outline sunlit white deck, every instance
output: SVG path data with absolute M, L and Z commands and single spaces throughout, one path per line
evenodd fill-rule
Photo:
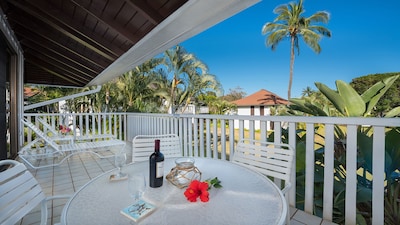
M 88 153 L 81 153 L 71 157 L 59 166 L 43 168 L 36 170 L 30 169 L 43 188 L 44 192 L 48 195 L 58 195 L 71 194 L 71 195 L 87 182 L 99 175 L 110 170 L 115 169 L 114 165 L 113 158 L 100 159 L 95 155 Z M 310 215 L 294 208 L 290 208 L 291 218 L 291 224 L 296 225 L 304 225 L 302 224 L 317 225 L 322 224 L 327 225 L 332 223 L 324 222 L 321 218 Z M 48 204 L 53 207 L 49 211 L 48 225 L 49 224 L 59 223 L 61 213 L 66 200 L 54 200 L 52 204 Z M 33 225 L 40 224 L 40 208 L 38 208 L 31 213 L 25 216 L 19 224 L 22 225 Z M 131 163 L 131 152 L 128 151 L 127 163 Z

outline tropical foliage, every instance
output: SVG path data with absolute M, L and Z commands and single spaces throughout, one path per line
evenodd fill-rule
M 294 104 L 290 106 L 291 109 L 304 112 L 311 115 L 320 116 L 334 116 L 357 117 L 364 117 L 371 116 L 371 112 L 376 106 L 378 102 L 386 92 L 392 85 L 398 79 L 399 75 L 395 76 L 392 76 L 376 83 L 360 95 L 346 82 L 338 80 L 336 83 L 337 91 L 331 89 L 322 83 L 316 82 L 315 85 L 331 104 L 322 105 L 313 101 L 314 99 L 310 98 L 296 99 L 296 98 L 289 100 Z M 385 114 L 386 117 L 392 117 L 400 114 L 400 106 L 399 106 L 392 109 Z
M 293 76 L 293 70 L 295 55 L 295 49 L 299 55 L 300 50 L 299 38 L 302 38 L 307 45 L 315 52 L 319 54 L 321 49 L 319 42 L 323 36 L 330 37 L 331 33 L 328 29 L 320 25 L 322 23 L 328 23 L 329 19 L 329 14 L 324 11 L 317 12 L 309 17 L 304 17 L 305 10 L 303 6 L 303 0 L 299 0 L 297 4 L 294 2 L 287 4 L 277 6 L 273 12 L 278 15 L 273 22 L 267 22 L 262 28 L 262 34 L 267 35 L 266 44 L 268 46 L 274 51 L 277 47 L 279 43 L 287 38 L 290 40 L 290 72 L 288 90 L 288 99 L 290 99 Z
M 102 85 L 101 92 L 67 101 L 68 109 L 73 112 L 166 112 L 175 113 L 179 111 L 185 111 L 189 104 L 194 104 L 201 103 L 199 97 L 207 93 L 212 93 L 216 96 L 220 94 L 222 89 L 221 85 L 215 76 L 208 73 L 208 69 L 206 65 L 192 54 L 187 53 L 182 47 L 177 46 L 166 51 L 159 57 L 153 58 L 123 74 L 118 78 L 112 81 Z M 39 94 L 34 97 L 29 99 L 31 103 L 44 101 L 92 89 L 88 87 L 83 89 L 56 88 L 40 86 L 37 87 Z M 212 106 L 215 112 L 224 112 L 227 104 L 218 107 L 219 101 L 209 101 L 208 104 L 216 104 Z M 58 111 L 58 107 L 56 103 L 52 106 L 42 110 L 48 112 L 54 112 Z
M 371 115 L 381 117 L 385 115 L 390 109 L 400 106 L 400 79 L 397 79 L 393 84 L 386 92 L 382 97 L 380 101 L 379 101 L 371 112 Z M 379 81 L 392 76 L 400 74 L 398 73 L 386 73 L 382 74 L 376 74 L 364 76 L 352 79 L 350 85 L 359 93 L 363 93 L 366 89 Z
M 319 91 L 309 97 L 304 97 L 301 99 L 291 99 L 291 104 L 288 111 L 293 115 L 330 116 L 353 117 L 369 117 L 374 108 L 399 77 L 400 75 L 395 76 L 391 76 L 377 82 L 367 89 L 360 95 L 348 84 L 342 81 L 336 81 L 337 90 L 332 90 L 325 85 L 317 82 L 316 85 Z M 371 177 L 374 175 L 372 169 L 372 139 L 370 127 L 359 127 L 357 136 L 358 156 L 358 171 L 364 171 L 358 174 L 357 197 L 357 224 L 369 224 L 371 219 L 372 183 Z M 385 217 L 390 218 L 384 222 L 390 224 L 398 218 L 398 193 L 394 192 L 399 189 L 400 175 L 400 132 L 399 128 L 387 129 L 385 137 L 385 173 L 384 175 L 386 183 L 385 206 Z M 346 146 L 346 129 L 336 124 L 335 129 L 334 163 L 335 167 L 334 204 L 334 222 L 339 223 L 343 223 L 345 214 L 344 195 L 346 176 L 346 162 L 345 158 Z M 315 150 L 315 199 L 314 209 L 317 215 L 321 215 L 322 211 L 324 159 L 325 148 L 324 143 L 316 143 L 318 147 Z M 304 186 L 305 167 L 304 163 L 305 155 L 305 139 L 304 130 L 299 127 L 297 141 L 297 178 L 300 202 L 302 198 L 301 188 Z M 384 117 L 392 117 L 400 115 L 400 107 L 396 107 L 385 113 Z M 315 134 L 324 140 L 323 126 L 315 127 Z M 318 94 L 318 98 L 314 98 L 316 94 Z M 284 135 L 288 133 L 283 132 Z

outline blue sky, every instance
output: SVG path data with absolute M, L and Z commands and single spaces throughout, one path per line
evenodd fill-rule
M 335 80 L 341 80 L 349 82 L 354 78 L 371 74 L 391 72 L 400 72 L 400 30 L 399 17 L 400 1 L 396 0 L 354 0 L 350 1 L 342 0 L 329 1 L 313 0 L 304 0 L 303 5 L 306 11 L 303 15 L 307 17 L 318 11 L 326 11 L 330 13 L 330 22 L 325 25 L 332 33 L 332 38 L 323 38 L 320 42 L 322 50 L 318 55 L 300 40 L 300 55 L 296 55 L 294 69 L 292 92 L 291 97 L 300 97 L 302 90 L 309 86 L 316 90 L 314 82 L 321 82 L 336 90 Z M 249 95 L 261 89 L 265 89 L 287 99 L 287 92 L 289 76 L 290 45 L 289 40 L 285 40 L 279 44 L 277 49 L 273 51 L 265 46 L 265 37 L 261 33 L 262 26 L 267 22 L 271 22 L 278 16 L 273 13 L 273 9 L 280 4 L 286 4 L 292 1 L 272 0 L 263 0 L 255 5 L 180 44 L 190 53 L 193 53 L 209 67 L 209 73 L 216 75 L 223 87 L 226 95 L 230 90 L 240 86 Z

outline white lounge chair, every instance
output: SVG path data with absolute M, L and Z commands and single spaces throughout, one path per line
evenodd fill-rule
M 47 224 L 47 219 L 48 213 L 47 206 L 47 202 L 54 199 L 69 198 L 71 197 L 68 195 L 50 196 L 46 197 L 38 182 L 22 163 L 12 160 L 0 160 L 0 167 L 9 167 L 0 173 L 0 216 L 0 224 L 15 224 L 40 204 L 41 206 L 41 225 Z
M 135 162 L 149 160 L 149 156 L 154 152 L 154 140 L 159 139 L 160 141 L 160 151 L 166 158 L 171 157 L 179 157 L 183 155 L 179 137 L 174 134 L 166 134 L 164 135 L 138 135 L 133 138 L 132 145 L 132 162 Z
M 287 204 L 289 208 L 287 192 L 291 187 L 291 181 L 290 183 L 294 157 L 294 150 L 289 144 L 278 144 L 270 142 L 259 141 L 257 140 L 244 139 L 239 141 L 235 149 L 232 159 L 233 162 L 240 164 L 257 171 L 270 178 L 274 178 L 275 183 L 282 191 L 286 198 Z M 288 212 L 286 223 L 290 224 L 290 216 Z
M 53 127 L 45 121 L 45 119 L 39 117 L 35 117 L 36 120 L 41 124 L 42 124 L 46 131 L 47 131 L 52 134 L 52 137 L 50 138 L 57 139 L 73 139 L 73 141 L 90 141 L 97 140 L 112 139 L 116 139 L 116 136 L 112 134 L 94 134 L 88 135 L 90 134 L 82 135 L 75 135 L 77 136 L 71 135 L 60 135 L 59 131 L 58 131 Z
M 24 118 L 21 122 L 32 130 L 36 135 L 36 139 L 21 148 L 19 152 L 19 157 L 30 166 L 35 169 L 40 168 L 59 165 L 72 155 L 83 152 L 88 152 L 96 155 L 101 158 L 113 157 L 114 155 L 113 149 L 119 149 L 125 147 L 125 142 L 117 139 L 112 138 L 99 140 L 95 140 L 82 142 L 75 142 L 72 136 L 60 137 L 48 137 L 45 133 L 32 123 Z M 48 162 L 41 165 L 38 164 L 39 159 L 41 161 L 46 161 Z

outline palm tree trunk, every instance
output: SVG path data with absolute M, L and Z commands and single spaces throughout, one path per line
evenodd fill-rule
M 291 38 L 291 46 L 290 63 L 290 74 L 289 78 L 288 93 L 288 101 L 291 97 L 291 92 L 293 77 L 294 57 L 295 59 L 294 52 L 294 46 L 295 38 L 293 35 Z
M 175 74 L 172 80 L 171 91 L 171 101 L 170 106 L 171 110 L 171 114 L 175 114 L 175 93 L 176 83 L 177 83 L 176 81 L 177 79 Z

